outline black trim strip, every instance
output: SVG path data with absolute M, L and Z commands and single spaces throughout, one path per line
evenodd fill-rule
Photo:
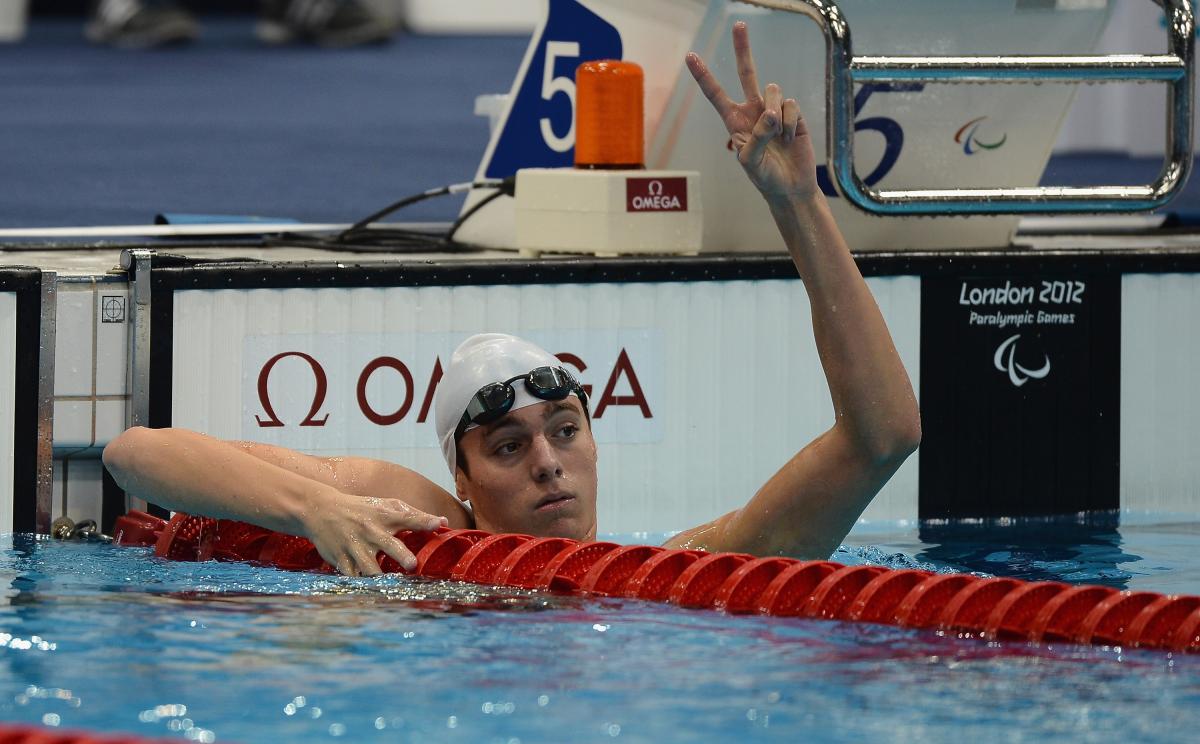
M 41 311 L 42 275 L 40 270 L 32 268 L 6 268 L 0 271 L 0 291 L 13 291 L 16 295 L 15 368 L 13 438 L 13 532 L 33 533 L 37 531 L 38 440 L 40 356 L 43 351 L 53 354 L 53 349 L 41 350 Z
M 553 258 L 532 261 L 521 259 L 364 262 L 305 262 L 301 263 L 229 262 L 193 262 L 175 257 L 161 263 L 156 256 L 151 285 L 156 289 L 214 289 L 430 286 L 761 280 L 797 278 L 795 267 L 786 253 L 764 254 L 717 254 L 685 257 Z M 1200 247 L 1168 250 L 954 251 L 855 254 L 863 276 L 917 275 L 922 277 L 971 274 L 1094 272 L 1143 273 L 1200 272 Z
M 112 536 L 115 520 L 125 514 L 126 496 L 109 471 L 102 464 L 102 491 L 101 514 L 101 531 Z
M 150 333 L 151 345 L 149 357 L 149 384 L 148 427 L 153 428 L 167 428 L 172 425 L 173 347 L 174 293 L 168 290 L 156 289 L 153 280 L 161 269 L 154 265 L 158 260 L 151 260 L 151 316 Z M 148 513 L 167 520 L 170 516 L 169 510 L 155 504 L 147 504 Z
M 172 425 L 173 345 L 174 292 L 167 289 L 154 286 L 153 280 L 161 269 L 152 266 L 151 317 L 150 335 L 151 341 L 149 372 L 150 382 L 148 424 L 151 428 L 167 428 Z

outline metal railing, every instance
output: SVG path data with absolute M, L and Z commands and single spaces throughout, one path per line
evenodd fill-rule
M 1190 0 L 1153 0 L 1166 14 L 1169 39 L 1167 55 L 926 57 L 920 56 L 853 56 L 849 23 L 833 0 L 741 0 L 755 6 L 803 14 L 817 22 L 826 37 L 827 161 L 836 188 L 846 199 L 865 211 L 885 215 L 1056 214 L 1153 210 L 1164 205 L 1181 192 L 1191 171 L 1192 159 L 1195 25 Z M 870 188 L 854 173 L 854 84 L 912 81 L 951 83 L 1044 82 L 1159 82 L 1167 84 L 1166 160 L 1157 180 L 1153 184 L 1081 187 L 1023 187 L 887 190 Z

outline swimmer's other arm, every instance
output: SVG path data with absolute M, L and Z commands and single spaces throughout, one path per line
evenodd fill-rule
M 373 575 L 380 572 L 375 556 L 381 550 L 404 565 L 413 565 L 413 556 L 392 534 L 402 529 L 432 529 L 444 522 L 452 527 L 470 527 L 470 517 L 459 503 L 443 489 L 417 473 L 396 464 L 363 458 L 320 458 L 265 444 L 226 441 L 183 429 L 148 429 L 134 426 L 113 440 L 104 450 L 104 462 L 118 484 L 130 494 L 173 511 L 244 521 L 278 531 L 310 538 L 326 561 L 348 575 Z
M 919 444 L 921 436 L 919 411 L 910 383 L 880 313 L 839 234 L 823 197 L 818 194 L 806 200 L 769 200 L 771 210 L 784 235 L 808 293 L 818 350 L 833 401 L 835 424 L 800 451 L 760 488 L 745 506 L 704 525 L 676 535 L 667 546 L 824 560 L 836 549 L 871 500 Z M 797 415 L 796 411 L 783 411 L 778 415 Z
M 738 23 L 733 32 L 739 75 L 747 101 L 739 104 L 730 99 L 699 56 L 689 55 L 687 62 L 693 76 L 726 125 L 743 169 L 765 198 L 809 296 L 815 340 L 833 402 L 836 423 L 799 452 L 773 476 L 743 508 L 674 537 L 668 546 L 825 559 L 835 550 L 870 501 L 921 442 L 920 414 L 912 387 L 881 314 L 846 245 L 817 182 L 810 135 L 795 100 L 784 98 L 778 85 L 759 86 L 745 25 Z

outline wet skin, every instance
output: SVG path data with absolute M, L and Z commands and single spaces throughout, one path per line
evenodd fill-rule
M 477 528 L 489 531 L 594 540 L 596 531 L 597 453 L 595 442 L 581 404 L 573 395 L 563 400 L 543 402 L 510 412 L 497 422 L 468 431 L 460 438 L 458 446 L 470 471 L 456 470 L 455 484 L 458 497 L 472 504 Z

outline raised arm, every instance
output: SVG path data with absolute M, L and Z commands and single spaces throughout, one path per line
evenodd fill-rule
M 325 560 L 347 575 L 373 575 L 380 572 L 375 557 L 380 550 L 406 566 L 416 565 L 413 556 L 393 534 L 402 529 L 427 530 L 446 523 L 456 527 L 469 526 L 466 512 L 445 490 L 412 471 L 397 465 L 363 458 L 318 458 L 278 447 L 241 442 L 228 442 L 183 429 L 154 430 L 136 427 L 121 434 L 104 449 L 104 462 L 119 485 L 132 495 L 168 509 L 213 517 L 241 520 L 281 532 L 309 537 Z
M 837 547 L 874 496 L 919 444 L 921 433 L 919 411 L 911 384 L 878 308 L 837 227 L 817 181 L 811 138 L 795 99 L 784 99 L 778 84 L 760 90 L 745 23 L 738 22 L 732 32 L 744 102 L 736 103 L 727 95 L 700 57 L 690 53 L 686 62 L 695 79 L 724 122 L 744 170 L 762 194 L 783 237 L 809 297 L 815 340 L 835 410 L 834 426 L 802 449 L 759 490 L 745 507 L 675 537 L 667 544 L 715 550 L 825 558 Z

